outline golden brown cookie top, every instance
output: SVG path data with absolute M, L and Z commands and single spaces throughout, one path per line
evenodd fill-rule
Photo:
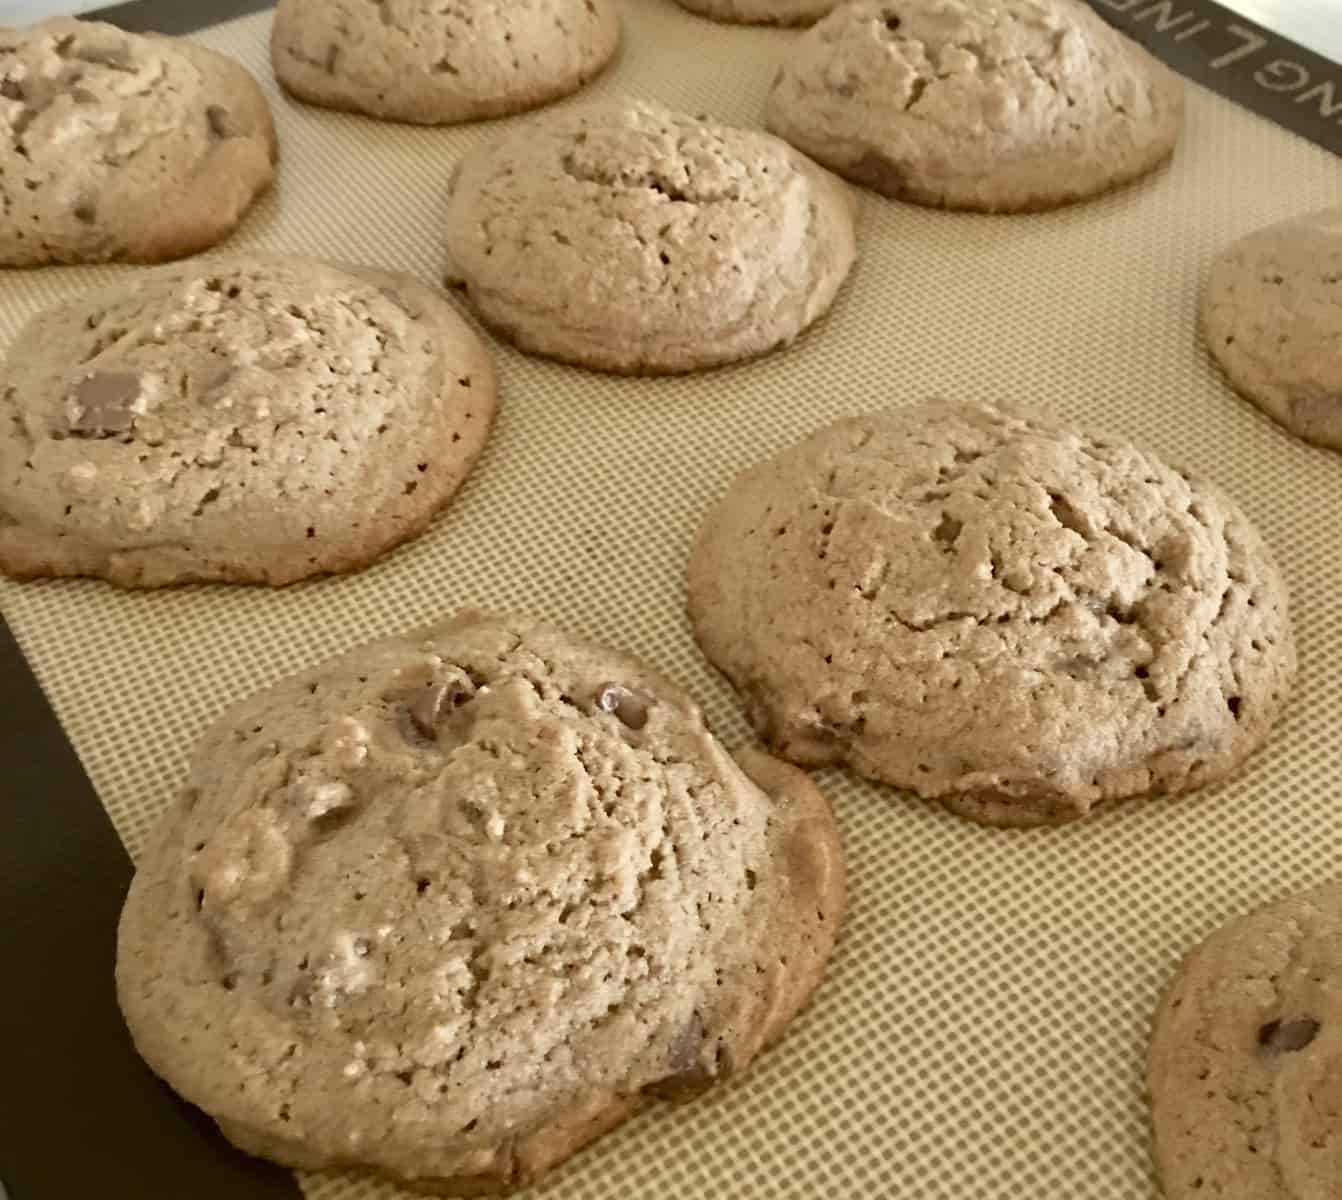
M 827 309 L 855 258 L 854 201 L 847 186 L 779 140 L 757 131 L 723 126 L 648 103 L 622 100 L 560 111 L 517 127 L 463 159 L 454 183 L 446 229 L 455 272 L 485 320 L 528 350 L 604 369 L 630 373 L 684 372 L 758 354 L 790 341 Z
M 1185 958 L 1164 997 L 1154 1023 L 1147 1064 L 1156 1153 L 1164 1195 L 1170 1200 L 1300 1200 L 1333 1195 L 1342 1176 L 1342 1144 L 1334 1134 L 1342 1097 L 1342 887 L 1336 882 L 1275 901 L 1216 930 Z
M 238 704 L 215 724 L 198 749 L 184 794 L 142 862 L 123 917 L 119 964 L 121 1000 L 139 1047 L 153 1067 L 242 1144 L 292 1164 L 368 1166 L 402 1179 L 448 1184 L 472 1177 L 495 1188 L 519 1184 L 621 1117 L 645 1094 L 690 1095 L 744 1067 L 785 1025 L 817 984 L 843 909 L 843 866 L 829 805 L 798 771 L 756 754 L 742 759 L 758 784 L 717 745 L 685 693 L 631 658 L 524 619 L 469 612 L 427 630 L 372 644 Z
M 443 297 L 407 276 L 342 269 L 309 259 L 252 255 L 171 265 L 82 295 L 37 316 L 12 344 L 0 390 L 0 567 L 14 575 L 88 574 L 133 587 L 192 580 L 280 583 L 362 565 L 423 527 L 462 481 L 484 443 L 494 408 L 494 372 L 483 346 Z
M 620 38 L 619 17 L 613 0 L 461 0 L 447 5 L 438 0 L 281 0 L 276 10 L 270 47 L 276 78 L 296 97 L 318 104 L 394 120 L 426 124 L 465 122 L 523 111 L 570 94 L 600 72 L 613 56 Z
M 992 211 L 1047 209 L 1096 194 L 1142 174 L 1170 156 L 1182 125 L 1182 85 L 1177 76 L 1077 0 L 857 0 L 842 5 L 801 38 L 775 79 L 769 100 L 768 127 L 833 170 L 890 196 L 939 207 Z
M 161 260 L 185 256 L 215 243 L 231 231 L 256 195 L 270 185 L 277 148 L 270 112 L 255 80 L 237 62 L 183 40 L 129 34 L 107 24 L 59 18 L 24 30 L 0 30 L 0 264 L 26 266 L 54 263 Z
M 1207 345 L 1233 385 L 1291 432 L 1316 444 L 1342 450 L 1342 250 L 1342 209 L 1334 208 L 1281 222 L 1238 239 L 1216 257 L 1202 300 L 1202 323 Z
M 1235 505 L 1214 488 L 1185 476 L 1129 445 L 992 407 L 937 401 L 839 421 L 738 477 L 701 525 L 689 569 L 690 614 L 700 646 L 745 696 L 755 726 L 782 756 L 803 763 L 847 762 L 869 776 L 944 802 L 976 820 L 1006 824 L 1056 823 L 1082 816 L 1103 799 L 1192 788 L 1229 773 L 1262 740 L 1283 704 L 1296 667 L 1285 585 L 1266 546 Z

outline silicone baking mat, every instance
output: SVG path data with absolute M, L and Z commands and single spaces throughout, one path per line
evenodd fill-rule
M 683 566 L 698 516 L 736 472 L 835 417 L 939 394 L 1025 402 L 1130 438 L 1223 483 L 1270 539 L 1291 582 L 1302 665 L 1296 696 L 1272 741 L 1235 783 L 1187 799 L 1126 803 L 1064 830 L 990 831 L 837 770 L 818 775 L 843 820 L 851 877 L 851 914 L 825 986 L 786 1039 L 740 1080 L 681 1109 L 656 1104 L 535 1189 L 547 1200 L 731 1197 L 1145 1198 L 1153 1193 L 1142 1077 L 1148 1023 L 1161 986 L 1185 948 L 1234 912 L 1337 871 L 1342 824 L 1342 456 L 1297 443 L 1225 388 L 1196 338 L 1196 298 L 1211 255 L 1232 238 L 1269 221 L 1342 201 L 1342 160 L 1190 83 L 1187 130 L 1172 168 L 1113 196 L 1050 215 L 993 218 L 935 213 L 863 195 L 861 260 L 830 315 L 787 352 L 685 380 L 626 380 L 532 360 L 497 344 L 502 389 L 499 423 L 475 475 L 430 534 L 363 574 L 274 591 L 213 587 L 128 595 L 96 582 L 0 583 L 0 603 L 132 854 L 173 794 L 195 737 L 225 703 L 310 661 L 469 603 L 524 609 L 637 652 L 688 684 L 728 743 L 749 737 L 730 691 L 697 654 L 684 617 Z M 229 244 L 364 261 L 440 278 L 445 183 L 458 156 L 496 134 L 502 122 L 446 131 L 404 128 L 297 106 L 274 91 L 267 59 L 268 13 L 200 32 L 199 41 L 240 58 L 270 90 L 284 148 L 278 185 Z M 663 0 L 621 0 L 626 36 L 618 62 L 587 94 L 629 92 L 740 124 L 759 123 L 768 81 L 796 34 L 715 26 Z M 134 268 L 48 270 L 0 275 L 0 341 L 38 308 Z M 316 1200 L 388 1200 L 396 1189 L 344 1175 L 301 1179 Z

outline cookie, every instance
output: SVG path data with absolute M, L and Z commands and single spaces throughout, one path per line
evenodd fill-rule
M 627 656 L 527 619 L 467 611 L 432 628 L 374 643 L 241 702 L 218 720 L 199 745 L 186 786 L 141 861 L 121 919 L 117 972 L 119 999 L 137 1046 L 149 1065 L 244 1149 L 298 1168 L 362 1167 L 415 1187 L 462 1195 L 519 1188 L 634 1112 L 649 1097 L 688 1098 L 741 1071 L 780 1034 L 819 983 L 844 907 L 844 867 L 830 806 L 801 772 L 753 751 L 734 761 L 707 732 L 699 710 L 678 687 Z
M 619 43 L 619 20 L 612 0 L 469 0 L 448 5 L 421 0 L 279 0 L 274 20 L 271 45 L 273 69 L 282 86 L 300 100 L 386 119 L 425 124 L 448 124 L 504 115 L 534 108 L 576 91 L 608 65 Z
M 1336 1196 L 1342 1173 L 1342 1142 L 1335 1134 L 1342 1100 L 1342 884 L 1333 883 L 1272 903 L 1215 931 L 1184 960 L 1163 999 L 1154 1022 L 1148 1062 L 1156 1158 L 1166 1200 L 1303 1200 Z
M 165 267 L 94 291 L 39 314 L 18 336 L 0 378 L 0 567 L 13 577 L 91 575 L 131 588 L 204 581 L 285 584 L 315 574 L 357 569 L 423 529 L 463 481 L 484 445 L 496 400 L 490 356 L 444 298 L 405 275 L 336 267 L 300 258 L 237 256 Z
M 737 478 L 701 524 L 688 568 L 689 612 L 699 646 L 741 693 L 755 728 L 778 754 L 802 765 L 848 764 L 868 777 L 941 802 L 965 817 L 995 825 L 1057 824 L 1083 817 L 1100 801 L 1194 789 L 1230 775 L 1265 737 L 1283 705 L 1296 668 L 1285 585 L 1262 539 L 1228 498 L 1130 446 L 991 407 L 938 401 L 837 421 Z
M 1182 84 L 1170 70 L 1104 22 L 1082 0 L 856 0 L 841 6 L 802 37 L 775 79 L 768 102 L 768 127 L 823 164 L 887 196 L 936 207 L 996 213 L 1048 209 L 1097 195 L 1147 173 L 1171 156 L 1182 125 Z
M 152 262 L 187 256 L 219 242 L 235 228 L 253 201 L 271 182 L 278 146 L 270 112 L 255 79 L 235 61 L 184 40 L 127 34 L 108 24 L 60 18 L 23 30 L 0 27 L 0 266 L 119 261 Z
M 828 309 L 855 256 L 855 202 L 846 186 L 778 140 L 758 132 L 721 126 L 641 102 L 622 101 L 557 112 L 519 126 L 463 159 L 454 182 L 446 226 L 453 278 L 464 286 L 484 322 L 526 351 L 619 373 L 648 374 L 687 372 L 761 354 L 790 342 Z
M 1216 259 L 1202 297 L 1202 326 L 1208 347 L 1233 387 L 1292 433 L 1316 445 L 1342 450 L 1342 243 L 1342 207 L 1275 224 L 1236 241 Z
M 809 24 L 832 11 L 841 0 L 676 0 L 681 6 L 695 13 L 725 22 L 733 23 L 790 26 Z

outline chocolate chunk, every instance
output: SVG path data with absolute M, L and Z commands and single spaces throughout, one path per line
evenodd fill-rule
M 207 123 L 211 134 L 217 138 L 224 139 L 238 136 L 237 131 L 232 121 L 231 115 L 228 110 L 218 105 L 209 105 L 206 110 Z
M 0 95 L 9 100 L 16 101 L 20 101 L 24 100 L 24 90 L 18 82 L 8 78 L 0 80 Z
M 138 375 L 121 372 L 94 372 L 85 377 L 74 390 L 72 399 L 79 415 L 70 421 L 70 431 L 76 435 L 99 437 L 121 433 L 131 429 L 134 417 L 132 406 L 141 392 L 141 380 Z
M 714 1081 L 714 1071 L 703 1063 L 702 1056 L 706 1038 L 706 1031 L 701 1017 L 696 1011 L 682 1030 L 672 1041 L 668 1049 L 667 1062 L 670 1072 L 667 1076 L 646 1086 L 645 1090 L 652 1095 L 665 1099 L 687 1099 L 704 1091 Z
M 1305 1017 L 1289 1021 L 1275 1020 L 1264 1025 L 1259 1029 L 1258 1039 L 1259 1045 L 1266 1051 L 1273 1054 L 1295 1052 L 1307 1047 L 1315 1038 L 1320 1028 L 1320 1023 L 1312 1018 Z
M 645 726 L 648 718 L 648 703 L 630 690 L 617 683 L 606 683 L 599 687 L 596 700 L 597 707 L 602 711 L 616 716 L 619 721 L 632 730 L 640 730 Z
M 953 545 L 959 537 L 963 527 L 963 523 L 947 514 L 943 513 L 940 523 L 932 532 L 933 538 L 946 545 Z

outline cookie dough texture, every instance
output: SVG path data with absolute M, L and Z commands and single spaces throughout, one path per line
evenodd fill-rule
M 736 686 L 760 735 L 782 756 L 805 766 L 840 763 L 991 825 L 1035 825 L 1079 819 L 1100 801 L 1193 789 L 1231 774 L 1267 734 L 1286 697 L 1296 667 L 1285 586 L 1262 540 L 1227 497 L 1129 446 L 990 407 L 938 401 L 839 421 L 738 477 L 701 525 L 689 565 L 689 615 L 702 650 Z
M 282 584 L 315 574 L 356 569 L 423 529 L 459 486 L 483 448 L 495 404 L 491 358 L 445 298 L 407 276 L 335 267 L 299 258 L 243 256 L 174 265 L 96 290 L 40 314 L 17 336 L 0 380 L 0 568 L 14 576 L 91 575 L 136 588 L 204 580 Z
M 529 620 L 467 611 L 433 628 L 372 644 L 243 701 L 217 721 L 198 748 L 186 787 L 141 861 L 121 921 L 117 977 L 121 1003 L 138 1048 L 153 1068 L 245 1149 L 298 1167 L 360 1166 L 425 1189 L 463 1195 L 520 1187 L 632 1113 L 646 1096 L 686 1098 L 744 1069 L 797 1013 L 819 981 L 845 904 L 839 837 L 827 802 L 800 772 L 752 750 L 735 763 L 708 733 L 697 708 L 675 685 L 628 657 Z
M 1182 123 L 1182 84 L 1170 70 L 1104 22 L 1081 0 L 860 0 L 842 5 L 802 37 L 775 79 L 768 105 L 768 127 L 834 171 L 889 196 L 935 207 L 997 212 L 1049 209 L 1108 191 L 1153 169 L 1172 154 Z
M 1216 259 L 1202 299 L 1202 324 L 1208 347 L 1234 387 L 1292 433 L 1311 443 L 1342 450 L 1342 207 L 1272 225 L 1235 242 Z
M 1163 999 L 1154 1022 L 1148 1065 L 1156 1156 L 1166 1200 L 1322 1200 L 1336 1195 L 1342 1172 L 1342 1141 L 1337 1136 L 1337 1115 L 1342 1105 L 1342 885 L 1334 883 L 1272 903 L 1219 929 L 1187 956 Z
M 571 94 L 600 72 L 614 55 L 619 41 L 619 18 L 612 0 L 398 0 L 280 0 L 272 29 L 272 61 L 277 79 L 294 96 L 317 104 L 394 120 L 426 124 L 456 123 L 520 112 Z
M 728 23 L 792 26 L 810 24 L 834 9 L 841 0 L 676 0 L 681 6 L 695 13 Z
M 855 202 L 847 186 L 778 140 L 763 133 L 721 126 L 638 101 L 619 101 L 558 112 L 518 127 L 463 160 L 454 183 L 446 224 L 453 277 L 464 285 L 484 321 L 526 351 L 615 372 L 656 374 L 692 371 L 760 354 L 790 342 L 828 309 L 855 256 Z
M 59 18 L 24 30 L 0 27 L 0 265 L 165 260 L 193 254 L 225 238 L 272 180 L 278 145 L 269 108 L 254 78 L 235 61 L 186 41 L 128 34 L 106 24 Z

